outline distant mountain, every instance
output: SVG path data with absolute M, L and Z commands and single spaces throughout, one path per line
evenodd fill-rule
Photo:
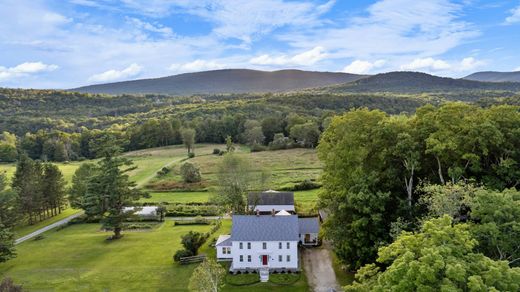
M 92 93 L 121 94 L 125 93 L 130 94 L 150 93 L 183 95 L 200 94 L 236 93 L 259 92 L 284 92 L 351 82 L 367 77 L 364 75 L 360 75 L 344 73 L 322 72 L 315 72 L 296 70 L 283 70 L 270 72 L 264 71 L 241 69 L 227 69 L 183 74 L 153 79 L 144 79 L 86 86 L 70 90 L 79 92 Z
M 477 81 L 492 82 L 520 82 L 520 71 L 512 72 L 503 72 L 489 71 L 486 71 L 482 72 L 477 72 L 467 76 L 462 79 L 464 79 Z
M 330 86 L 323 90 L 333 92 L 383 92 L 406 93 L 437 92 L 451 92 L 487 90 L 520 91 L 520 83 L 505 83 L 483 82 L 461 79 L 457 79 L 435 76 L 424 73 L 416 72 L 389 72 L 375 75 L 345 84 Z

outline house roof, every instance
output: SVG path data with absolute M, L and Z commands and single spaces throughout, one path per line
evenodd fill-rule
M 231 246 L 232 244 L 232 242 L 231 235 L 220 235 L 217 240 L 215 245 L 218 246 Z
M 294 205 L 294 193 L 290 192 L 279 192 L 270 190 L 263 192 L 252 192 L 248 194 L 248 204 L 251 205 Z
M 278 212 L 274 215 L 279 216 L 290 216 L 291 214 L 285 210 L 282 210 Z
M 254 211 L 267 212 L 272 212 L 273 208 L 275 211 L 287 210 L 285 211 L 290 211 L 294 212 L 295 210 L 294 205 L 258 205 L 254 206 L 251 207 L 254 207 Z
M 299 232 L 300 234 L 313 233 L 319 233 L 319 222 L 318 217 L 312 217 L 308 218 L 299 218 L 298 223 L 299 221 Z
M 297 215 L 283 216 L 262 215 L 258 216 L 254 215 L 234 215 L 232 218 L 232 241 L 299 241 L 299 228 Z

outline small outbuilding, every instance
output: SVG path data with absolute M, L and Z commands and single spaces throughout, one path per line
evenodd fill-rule
M 318 217 L 311 217 L 309 218 L 299 218 L 298 222 L 299 224 L 299 240 L 300 244 L 308 246 L 315 246 L 319 244 L 319 221 Z

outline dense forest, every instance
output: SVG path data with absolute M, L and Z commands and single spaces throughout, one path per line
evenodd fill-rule
M 346 287 L 348 291 L 419 290 L 423 287 L 467 290 L 475 287 L 514 291 L 519 288 L 520 268 L 514 268 L 520 266 L 520 192 L 516 191 L 520 183 L 520 112 L 518 107 L 505 105 L 484 108 L 460 102 L 443 104 L 439 107 L 428 105 L 419 108 L 414 115 L 389 115 L 379 110 L 357 109 L 334 118 L 322 136 L 318 148 L 319 157 L 324 162 L 323 189 L 319 204 L 331 214 L 324 225 L 326 238 L 330 239 L 339 258 L 353 270 L 357 270 L 357 282 L 352 286 Z M 501 277 L 490 278 L 488 274 L 499 270 Z

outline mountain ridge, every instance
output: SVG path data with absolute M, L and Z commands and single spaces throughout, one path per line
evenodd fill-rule
M 166 94 L 183 95 L 204 94 L 266 92 L 285 92 L 351 82 L 369 76 L 363 75 L 335 72 L 306 71 L 291 69 L 272 71 L 265 71 L 246 69 L 224 69 L 217 70 L 187 73 L 163 77 L 90 85 L 68 90 L 89 93 L 122 94 Z
M 479 72 L 476 72 L 462 78 L 468 80 L 481 81 L 494 82 L 520 82 L 520 71 L 507 72 L 491 71 L 483 71 Z
M 421 72 L 403 71 L 390 72 L 377 74 L 345 84 L 329 86 L 322 89 L 329 92 L 383 92 L 406 93 L 437 92 L 460 91 L 489 90 L 520 91 L 520 83 L 516 82 L 503 83 L 491 82 L 485 82 L 463 79 L 458 79 L 446 77 L 441 77 Z

